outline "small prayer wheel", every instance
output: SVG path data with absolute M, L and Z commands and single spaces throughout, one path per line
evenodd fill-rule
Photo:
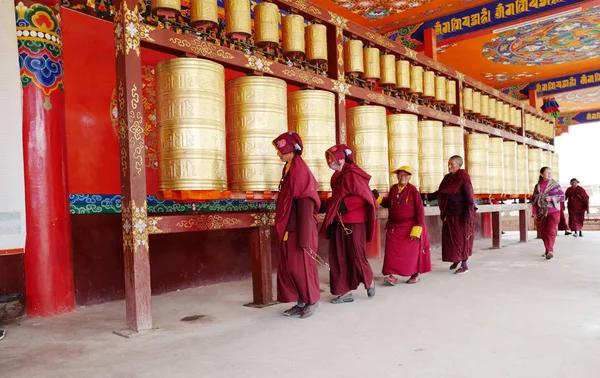
M 282 18 L 282 32 L 283 48 L 282 48 L 284 56 L 302 56 L 305 52 L 305 28 L 304 19 L 302 16 L 294 14 L 289 14 Z
M 404 89 L 411 89 L 411 66 L 409 61 L 405 60 L 400 60 L 396 62 L 396 84 L 397 88 Z
M 521 109 L 517 109 L 515 121 L 515 126 L 519 128 L 521 128 L 523 124 L 522 114 L 523 114 Z
M 491 194 L 505 194 L 504 183 L 504 146 L 502 138 L 491 137 L 489 140 L 489 149 L 488 153 L 489 159 L 489 189 Z
M 456 81 L 452 80 L 447 80 L 446 83 L 446 103 L 450 105 L 456 105 L 457 100 L 456 96 L 457 90 L 456 85 Z
M 533 189 L 538 182 L 540 173 L 540 169 L 542 168 L 542 155 L 543 151 L 539 148 L 531 147 L 528 152 L 528 157 L 529 183 L 528 187 L 531 189 L 527 192 L 529 193 L 533 192 Z
M 312 24 L 306 27 L 306 60 L 314 64 L 326 63 L 328 59 L 327 54 L 327 29 L 325 25 L 319 24 Z
M 467 169 L 472 181 L 474 193 L 479 194 L 490 194 L 489 171 L 489 158 L 488 154 L 489 150 L 489 135 L 485 134 L 469 134 L 467 137 L 467 151 L 466 155 Z
M 379 83 L 380 86 L 385 87 L 392 87 L 396 86 L 396 67 L 395 56 L 390 54 L 387 54 L 380 56 L 380 69 L 381 77 Z
M 226 33 L 227 37 L 243 40 L 247 39 L 252 34 L 251 21 L 250 2 L 246 0 L 225 0 L 225 11 Z
M 441 102 L 445 102 L 446 100 L 447 95 L 446 86 L 446 78 L 443 76 L 436 76 L 435 79 L 435 100 Z
M 489 117 L 489 101 L 490 99 L 488 95 L 481 94 L 481 110 L 480 114 L 484 117 Z
M 503 123 L 508 124 L 512 123 L 511 122 L 510 111 L 510 105 L 506 103 L 503 103 L 503 110 L 502 117 Z
M 473 113 L 478 114 L 482 113 L 481 112 L 481 92 L 477 91 L 473 91 L 473 100 L 472 109 Z
M 410 77 L 410 89 L 412 93 L 417 94 L 422 94 L 424 90 L 424 69 L 419 66 L 411 66 Z
M 496 120 L 502 123 L 504 122 L 503 115 L 504 110 L 503 103 L 501 100 L 497 100 L 496 103 Z
M 420 191 L 423 193 L 432 193 L 437 190 L 442 179 L 443 179 L 447 160 L 444 162 L 443 151 L 443 129 L 442 122 L 429 120 L 427 121 L 419 121 L 419 147 Z
M 467 112 L 472 112 L 473 108 L 473 89 L 471 88 L 467 87 L 463 88 L 463 109 Z
M 279 45 L 279 30 L 280 14 L 277 5 L 267 2 L 263 2 L 256 5 L 254 9 L 254 15 L 255 33 L 254 37 L 256 46 L 263 48 L 271 47 L 275 47 Z
M 509 110 L 510 120 L 510 125 L 515 126 L 516 126 L 516 118 L 517 114 L 516 112 L 516 108 L 512 106 L 510 106 L 510 112 Z
M 496 112 L 496 99 L 494 98 L 489 98 L 488 115 L 489 118 L 495 120 L 497 119 Z
M 529 163 L 528 152 L 528 146 L 520 144 L 517 147 L 517 194 L 530 194 L 529 177 L 529 171 L 528 167 Z M 531 187 L 531 191 L 533 191 L 533 187 Z
M 358 40 L 347 40 L 344 44 L 344 65 L 346 73 L 353 74 L 362 74 L 364 71 L 363 46 L 362 41 Z
M 388 145 L 389 165 L 390 169 L 394 169 L 406 164 L 412 168 L 411 183 L 419 189 L 419 144 L 414 142 L 418 140 L 419 132 L 418 119 L 418 115 L 408 114 L 391 114 L 387 116 L 388 136 Z M 397 175 L 390 172 L 390 182 L 393 183 L 397 182 Z
M 433 71 L 425 71 L 423 75 L 424 79 L 424 85 L 423 96 L 426 98 L 434 98 L 436 93 L 435 86 L 435 72 Z
M 179 16 L 181 13 L 181 5 L 180 0 L 151 0 L 151 10 L 153 14 L 155 14 L 171 18 Z
M 553 153 L 552 154 L 552 160 L 553 178 L 558 182 L 560 182 L 559 167 L 559 154 L 555 152 Z
M 364 72 L 362 78 L 366 80 L 373 81 L 380 79 L 380 52 L 378 48 L 368 47 L 363 50 L 364 60 Z
M 205 29 L 209 29 L 217 27 L 219 21 L 218 18 L 218 10 L 217 1 L 213 0 L 190 0 L 190 24 L 195 28 L 200 30 Z
M 504 175 L 504 193 L 511 195 L 515 195 L 518 194 L 517 175 L 518 168 L 517 159 L 517 143 L 512 141 L 503 141 L 504 163 L 504 167 L 503 171 Z

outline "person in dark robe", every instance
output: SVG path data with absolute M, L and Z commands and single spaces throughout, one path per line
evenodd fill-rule
M 420 194 L 417 188 L 409 182 L 412 174 L 410 166 L 403 166 L 391 172 L 397 174 L 398 184 L 392 186 L 386 199 L 380 196 L 376 189 L 373 193 L 382 207 L 389 209 L 388 220 L 386 227 L 386 237 L 384 261 L 383 265 L 384 283 L 393 287 L 398 281 L 394 275 L 405 276 L 411 276 L 406 283 L 411 284 L 417 283 L 420 279 L 420 274 L 431 271 L 430 247 L 427 229 L 425 224 L 424 209 Z
M 571 186 L 566 190 L 565 197 L 568 202 L 569 225 L 572 231 L 574 237 L 582 237 L 582 228 L 584 223 L 585 213 L 586 211 L 589 215 L 589 197 L 586 191 L 578 185 L 579 181 L 574 177 L 570 182 Z
M 548 260 L 554 258 L 554 247 L 560 216 L 560 202 L 564 202 L 565 196 L 558 182 L 552 179 L 552 170 L 548 167 L 541 167 L 540 174 L 538 182 L 535 186 L 533 194 L 531 199 L 533 215 L 545 247 L 545 252 L 543 256 Z
M 558 226 L 558 230 L 561 231 L 565 231 L 565 235 L 571 235 L 570 228 L 566 220 L 565 213 L 565 207 L 564 202 L 560 202 L 560 217 Z
M 373 271 L 367 259 L 367 242 L 371 241 L 374 235 L 376 203 L 368 183 L 371 177 L 354 162 L 353 153 L 347 145 L 340 144 L 332 147 L 326 151 L 326 157 L 328 164 L 335 172 L 331 177 L 332 197 L 325 202 L 324 207 L 326 214 L 321 230 L 321 235 L 329 240 L 330 289 L 332 294 L 336 296 L 331 303 L 346 303 L 355 301 L 351 290 L 356 290 L 361 282 L 366 287 L 369 299 L 375 295 L 375 287 Z
M 448 160 L 448 169 L 449 173 L 445 175 L 437 191 L 425 196 L 427 200 L 437 199 L 440 211 L 440 216 L 443 222 L 442 229 L 442 261 L 451 263 L 450 270 L 455 270 L 454 274 L 463 274 L 468 272 L 468 259 L 472 254 L 475 229 L 475 218 L 476 208 L 474 202 L 473 188 L 471 180 L 466 170 L 462 169 L 463 161 L 462 156 L 454 155 Z
M 318 183 L 301 156 L 303 149 L 303 144 L 299 135 L 293 132 L 287 132 L 277 137 L 273 142 L 280 158 L 285 164 L 282 175 L 276 207 L 275 226 L 279 242 L 277 269 L 277 301 L 284 303 L 297 302 L 294 306 L 284 312 L 284 316 L 299 316 L 303 318 L 310 317 L 316 310 L 319 304 L 320 296 L 319 279 L 316 260 L 317 256 L 318 238 L 317 216 L 320 205 L 320 200 L 317 193 Z

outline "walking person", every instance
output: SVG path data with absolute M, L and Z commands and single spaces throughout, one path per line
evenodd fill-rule
M 552 177 L 552 170 L 548 167 L 541 167 L 539 179 L 535 187 L 531 201 L 532 203 L 533 214 L 545 247 L 545 252 L 543 256 L 548 260 L 554 258 L 554 246 L 560 218 L 560 202 L 564 201 L 565 196 L 560 186 Z
M 568 224 L 566 220 L 565 213 L 565 206 L 564 201 L 560 203 L 560 217 L 558 227 L 558 231 L 565 231 L 565 235 L 571 235 L 572 233 Z
M 579 181 L 574 177 L 570 182 L 571 186 L 565 191 L 565 198 L 568 202 L 569 225 L 572 231 L 574 237 L 583 237 L 582 230 L 586 211 L 589 215 L 589 197 L 585 189 L 578 185 Z

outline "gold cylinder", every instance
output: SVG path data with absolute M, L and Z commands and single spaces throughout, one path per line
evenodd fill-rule
M 504 104 L 502 101 L 498 100 L 497 99 L 496 106 L 496 120 L 500 122 L 503 122 Z
M 466 158 L 467 164 L 467 169 L 472 181 L 474 193 L 479 194 L 490 194 L 489 169 L 489 158 L 488 154 L 489 150 L 489 136 L 486 134 L 469 134 L 467 137 L 467 154 Z
M 222 65 L 207 60 L 192 58 L 176 58 L 159 62 L 156 68 L 157 102 L 157 122 L 159 130 L 159 190 L 227 190 L 225 142 L 225 71 Z
M 378 48 L 368 47 L 363 50 L 364 60 L 364 72 L 362 76 L 363 79 L 376 80 L 380 78 L 380 53 Z
M 151 0 L 151 10 L 153 14 L 155 14 L 160 11 L 167 13 L 170 15 L 180 15 L 181 11 L 181 4 L 180 0 Z
M 510 113 L 510 105 L 506 103 L 503 103 L 503 114 L 502 112 L 503 123 L 508 124 L 512 123 L 511 122 Z
M 487 95 L 483 95 L 482 93 L 481 100 L 481 112 L 480 114 L 484 117 L 489 117 L 489 96 Z
M 365 105 L 347 109 L 348 135 L 349 145 L 355 154 L 355 161 L 365 171 L 372 176 L 370 183 L 370 187 L 381 191 L 389 191 L 389 186 L 388 138 L 387 131 L 386 112 L 385 107 Z
M 233 191 L 277 191 L 281 177 L 282 165 L 272 144 L 272 140 L 282 133 L 287 131 L 287 87 L 285 81 L 276 78 L 257 76 L 248 76 L 229 80 L 226 85 L 227 113 L 226 123 L 227 127 L 227 150 L 229 189 Z
M 464 151 L 464 130 L 462 127 L 452 126 L 444 126 L 443 129 L 443 161 L 449 160 L 451 156 L 457 155 L 463 157 L 465 156 Z
M 456 81 L 452 80 L 447 80 L 446 83 L 446 90 L 447 88 L 446 95 L 446 103 L 450 105 L 455 105 L 457 100 L 456 95 Z
M 517 158 L 517 143 L 512 141 L 504 141 L 504 148 L 503 146 L 504 154 L 504 167 L 503 171 L 504 175 L 504 192 L 510 195 L 514 195 L 518 194 L 518 186 L 517 173 L 518 169 Z
M 225 9 L 226 35 L 229 37 L 242 38 L 246 38 L 250 36 L 252 32 L 251 25 L 250 2 L 246 0 L 224 0 Z
M 314 175 L 319 185 L 318 191 L 331 191 L 330 182 L 331 170 L 323 156 L 323 152 L 336 143 L 335 112 L 335 97 L 333 93 L 320 90 L 302 90 L 288 94 L 288 121 L 289 129 L 296 132 L 302 137 L 304 144 L 304 149 L 302 157 Z
M 435 97 L 436 101 L 445 102 L 446 100 L 446 78 L 443 76 L 436 76 L 435 79 Z
M 396 85 L 396 67 L 395 56 L 390 54 L 385 54 L 380 57 L 380 64 L 381 78 L 379 82 L 379 86 L 388 86 L 392 87 Z
M 219 23 L 218 16 L 218 12 L 217 1 L 213 0 L 190 0 L 190 24 L 194 27 L 199 29 L 212 28 L 216 27 Z
M 305 53 L 305 26 L 304 19 L 302 16 L 294 14 L 289 14 L 282 18 L 282 38 L 283 42 L 282 51 L 285 56 L 303 54 Z
M 528 170 L 529 163 L 528 146 L 519 144 L 517 147 L 517 178 L 518 194 L 523 195 L 533 193 L 533 186 L 530 192 L 529 179 L 529 168 Z
M 363 73 L 364 71 L 363 49 L 363 45 L 362 41 L 358 40 L 347 40 L 344 44 L 344 65 L 346 73 Z
M 540 174 L 540 170 L 542 167 L 542 150 L 534 147 L 529 149 L 528 154 L 529 176 L 529 193 L 533 192 L 535 186 L 538 182 Z
M 520 128 L 523 126 L 522 119 L 522 114 L 523 114 L 521 109 L 517 109 L 516 113 L 515 122 L 515 126 L 519 128 Z
M 409 61 L 405 60 L 400 60 L 396 62 L 396 84 L 398 88 L 403 89 L 410 89 L 411 80 L 410 77 L 411 66 Z
M 516 118 L 517 114 L 516 109 L 515 107 L 509 105 L 509 113 L 510 119 L 509 124 L 513 126 L 516 126 Z
M 495 120 L 497 119 L 496 110 L 496 100 L 495 98 L 491 98 L 489 99 L 488 114 L 489 118 Z
M 432 193 L 436 191 L 443 178 L 446 164 L 443 156 L 443 127 L 441 121 L 419 121 L 419 157 L 420 179 L 420 191 L 424 193 Z
M 279 45 L 279 30 L 280 14 L 277 5 L 267 2 L 263 2 L 256 5 L 254 9 L 254 13 L 255 35 L 254 34 L 255 44 L 259 47 L 273 47 Z
M 463 90 L 463 109 L 468 112 L 471 112 L 473 109 L 473 90 L 470 88 L 465 87 Z
M 312 24 L 306 27 L 306 60 L 312 63 L 323 63 L 327 62 L 327 29 L 325 25 L 319 24 Z
M 489 163 L 489 178 L 490 194 L 505 194 L 504 181 L 504 146 L 502 138 L 491 137 L 489 140 L 489 149 L 488 153 Z
M 540 168 L 543 167 L 547 167 L 552 168 L 551 165 L 551 156 L 549 155 L 550 151 L 546 150 L 541 150 L 541 159 Z
M 419 189 L 419 146 L 417 142 L 419 137 L 418 116 L 410 114 L 392 114 L 387 116 L 388 136 L 388 145 L 389 165 L 390 169 L 395 169 L 406 164 L 412 168 L 411 183 Z M 397 174 L 390 174 L 390 182 L 393 183 L 397 182 Z
M 431 71 L 425 71 L 423 76 L 424 78 L 424 85 L 423 96 L 429 98 L 434 98 L 436 93 L 435 74 L 435 72 Z
M 412 93 L 420 94 L 424 91 L 423 85 L 424 71 L 422 67 L 418 66 L 411 66 L 410 79 L 410 89 Z
M 559 166 L 559 157 L 558 153 L 554 152 L 553 154 L 552 152 L 552 161 L 553 177 L 556 181 L 560 183 Z
M 472 109 L 473 113 L 478 114 L 482 113 L 481 112 L 481 92 L 477 91 L 473 91 L 473 105 Z

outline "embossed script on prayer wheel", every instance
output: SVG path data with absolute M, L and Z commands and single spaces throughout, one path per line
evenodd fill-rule
M 385 192 L 389 190 L 388 140 L 387 130 L 386 113 L 385 108 L 381 106 L 367 106 L 366 105 L 347 109 L 348 135 L 349 145 L 355 154 L 355 161 L 365 171 L 372 176 L 370 183 L 371 188 Z
M 484 117 L 489 117 L 489 96 L 487 95 L 483 95 L 482 93 L 481 98 L 481 110 L 480 114 Z
M 472 112 L 476 114 L 480 114 L 481 112 L 481 93 L 477 91 L 473 91 L 472 98 Z
M 470 88 L 465 87 L 464 89 L 463 87 L 463 107 L 465 111 L 470 112 L 473 110 L 473 90 Z
M 552 153 L 552 160 L 553 178 L 558 182 L 560 182 L 559 167 L 559 157 L 558 153 L 554 152 L 556 153 Z
M 325 25 L 319 24 L 312 24 L 306 27 L 306 58 L 309 62 L 318 64 L 327 62 L 327 29 Z
M 221 191 L 227 189 L 225 142 L 225 110 L 224 67 L 211 61 L 192 58 L 176 58 L 158 63 L 156 70 L 157 92 L 157 121 L 159 129 L 159 191 Z
M 446 97 L 446 103 L 450 105 L 455 105 L 456 103 L 457 97 L 456 93 L 457 93 L 456 81 L 452 80 L 447 80 L 446 83 L 446 90 L 447 88 Z
M 420 191 L 423 193 L 434 193 L 438 188 L 440 183 L 443 178 L 447 160 L 444 162 L 443 151 L 443 127 L 441 121 L 419 121 L 419 158 L 420 180 Z
M 344 43 L 344 65 L 346 73 L 353 74 L 358 74 L 364 72 L 363 47 L 362 41 L 358 40 L 349 40 Z
M 229 189 L 233 191 L 278 191 L 282 170 L 282 164 L 272 144 L 272 140 L 282 133 L 287 131 L 287 90 L 286 83 L 282 80 L 275 78 L 256 76 L 250 76 L 233 79 L 227 82 L 226 102 L 227 148 Z
M 319 191 L 331 191 L 330 182 L 332 172 L 323 156 L 324 151 L 336 143 L 335 112 L 335 97 L 333 93 L 319 90 L 302 90 L 288 94 L 288 121 L 289 129 L 299 134 L 303 140 L 304 148 L 302 156 L 317 180 L 319 185 Z
M 472 181 L 474 193 L 479 194 L 488 194 L 490 189 L 489 180 L 489 159 L 488 155 L 489 145 L 489 136 L 486 134 L 469 134 L 467 137 L 467 169 Z
M 432 71 L 425 71 L 423 75 L 424 85 L 423 93 L 423 97 L 427 98 L 431 98 L 435 97 L 435 73 Z
M 419 147 L 417 142 L 419 137 L 418 130 L 418 116 L 410 114 L 392 114 L 387 116 L 388 136 L 388 146 L 389 164 L 390 170 L 406 165 L 412 167 L 411 183 L 418 188 L 420 183 L 419 168 Z M 397 174 L 390 174 L 390 183 L 397 183 Z
M 529 160 L 528 149 L 527 145 L 517 145 L 517 178 L 518 194 L 522 195 L 530 193 L 529 186 L 529 168 L 528 170 Z
M 424 90 L 424 69 L 419 66 L 411 66 L 410 77 L 410 89 L 412 93 L 417 94 L 422 94 Z
M 241 39 L 245 39 L 250 36 L 252 32 L 251 27 L 250 2 L 247 0 L 225 0 L 225 8 L 226 36 Z
M 517 175 L 518 168 L 517 159 L 517 143 L 512 141 L 505 141 L 503 149 L 504 153 L 504 181 L 505 193 L 510 195 L 514 195 L 518 194 Z
M 465 156 L 464 151 L 464 130 L 462 127 L 448 126 L 444 126 L 443 129 L 443 161 L 447 161 L 451 156 L 457 155 L 463 157 Z
M 217 2 L 214 0 L 190 0 L 190 24 L 194 27 L 198 29 L 202 29 L 213 28 L 218 25 L 218 11 Z
M 368 47 L 363 50 L 364 58 L 364 72 L 362 76 L 363 79 L 372 81 L 376 80 L 380 78 L 380 53 L 378 48 Z
M 279 29 L 280 15 L 278 7 L 274 3 L 263 2 L 255 6 L 254 11 L 254 15 L 255 33 L 254 37 L 255 43 L 258 47 L 274 47 L 279 45 Z
M 494 120 L 498 119 L 497 118 L 496 113 L 496 99 L 492 98 L 490 98 L 489 100 L 489 104 L 488 113 L 489 111 L 488 117 Z
M 489 179 L 490 193 L 495 194 L 504 194 L 504 146 L 502 138 L 495 138 L 493 137 L 489 139 L 489 150 L 488 154 L 489 158 Z
M 436 76 L 435 79 L 435 98 L 437 101 L 444 102 L 446 101 L 446 78 L 443 76 Z
M 409 61 L 404 60 L 400 60 L 396 62 L 396 84 L 398 88 L 403 89 L 410 89 L 410 76 L 411 66 Z
M 181 11 L 181 5 L 180 0 L 151 0 L 151 9 L 152 13 L 168 17 L 174 17 L 180 15 Z
M 282 24 L 283 55 L 287 56 L 302 56 L 305 52 L 305 28 L 304 19 L 302 16 L 294 14 L 289 14 L 282 18 Z
M 530 148 L 528 152 L 529 179 L 529 183 L 530 193 L 534 191 L 533 190 L 538 181 L 540 174 L 540 170 L 542 167 L 542 150 L 538 148 Z
M 380 86 L 385 87 L 392 87 L 396 86 L 396 67 L 395 56 L 390 54 L 380 56 L 380 67 L 381 77 L 379 83 Z

